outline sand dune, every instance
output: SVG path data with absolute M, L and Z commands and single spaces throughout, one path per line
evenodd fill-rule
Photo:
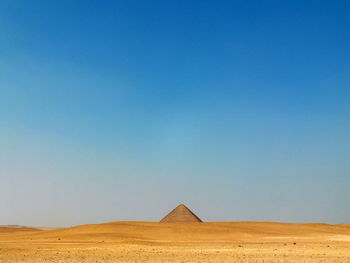
M 32 228 L 23 228 L 0 227 L 0 262 L 126 262 L 350 262 L 350 225 L 304 224 L 299 224 L 248 222 L 190 223 L 115 222 L 102 224 L 84 225 L 62 229 L 44 230 Z
M 41 231 L 41 229 L 37 228 L 21 226 L 14 225 L 11 225 L 7 226 L 0 226 L 0 234 L 4 234 L 6 233 L 8 234 L 19 233 L 26 232 L 24 233 L 33 232 Z

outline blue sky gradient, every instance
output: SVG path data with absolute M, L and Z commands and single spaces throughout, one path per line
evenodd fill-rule
M 350 221 L 350 160 L 350 3 L 346 1 L 86 1 L 3 0 L 0 6 L 0 224 L 59 226 L 120 220 L 157 220 L 179 203 L 185 203 L 205 221 L 234 221 L 238 220 L 341 223 Z

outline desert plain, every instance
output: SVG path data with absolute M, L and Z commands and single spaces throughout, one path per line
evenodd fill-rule
M 47 229 L 5 226 L 0 228 L 0 263 L 19 262 L 65 262 L 69 263 L 82 262 L 213 262 L 304 262 L 310 263 L 323 262 L 335 262 L 343 263 L 350 262 L 350 225 L 304 224 L 253 222 L 183 223 L 126 222 L 110 222 L 112 223 L 84 225 L 67 228 L 53 229 Z

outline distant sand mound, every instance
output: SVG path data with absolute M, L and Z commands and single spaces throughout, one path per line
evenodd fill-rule
M 32 227 L 28 227 L 15 225 L 7 225 L 5 226 L 0 226 L 0 234 L 5 233 L 15 233 L 28 232 L 32 232 L 41 231 L 41 229 L 36 228 Z
M 164 245 L 170 243 L 179 245 L 186 241 L 195 244 L 203 242 L 206 244 L 219 244 L 223 242 L 298 242 L 310 240 L 316 241 L 335 240 L 348 240 L 350 236 L 350 229 L 341 226 L 321 224 L 301 224 L 279 223 L 257 222 L 227 222 L 195 223 L 191 222 L 185 223 L 133 222 L 113 222 L 101 224 L 76 226 L 69 228 L 17 233 L 12 231 L 12 236 L 13 240 L 27 239 L 31 242 L 35 241 L 66 242 L 78 241 L 95 242 L 109 242 L 128 243 L 132 244 L 139 243 Z M 0 245 L 2 235 L 0 231 Z M 4 234 L 9 236 L 9 233 Z
M 160 222 L 202 222 L 202 220 L 197 216 L 188 208 L 183 204 L 181 204 L 174 209 L 161 220 Z

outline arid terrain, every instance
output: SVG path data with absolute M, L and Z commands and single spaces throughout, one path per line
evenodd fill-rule
M 318 263 L 323 262 L 336 262 L 343 263 L 350 262 L 350 225 L 304 224 L 269 223 L 247 222 L 193 223 L 161 223 L 139 222 L 115 222 L 95 225 L 85 225 L 68 228 L 56 229 L 42 229 L 18 227 L 0 227 L 0 263 L 15 262 L 109 262 L 296 262 Z

